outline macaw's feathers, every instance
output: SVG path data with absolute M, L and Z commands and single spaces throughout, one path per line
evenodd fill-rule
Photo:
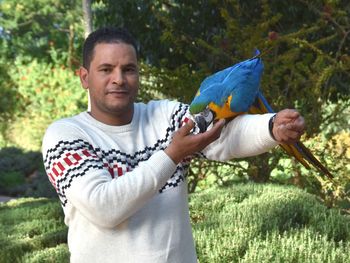
M 246 112 L 254 101 L 257 94 L 261 76 L 263 71 L 263 65 L 260 57 L 257 56 L 236 64 L 230 67 L 216 73 L 208 77 L 202 82 L 198 91 L 190 106 L 190 111 L 193 115 L 201 112 L 208 106 L 218 109 L 229 106 L 230 112 Z
M 310 164 L 311 164 L 318 170 L 322 173 L 326 175 L 329 179 L 333 179 L 333 176 L 328 170 L 312 153 L 303 143 L 299 141 L 293 144 L 280 144 L 280 145 L 290 156 L 294 156 L 305 168 L 310 169 L 309 163 Z
M 256 49 L 253 57 L 247 60 L 243 61 L 216 73 L 208 77 L 202 82 L 198 91 L 190 106 L 190 112 L 195 115 L 196 120 L 204 119 L 203 132 L 209 125 L 213 120 L 225 118 L 225 119 L 232 118 L 243 113 L 259 114 L 270 113 L 275 113 L 263 95 L 260 91 L 260 81 L 263 70 L 263 65 L 260 52 Z M 307 147 L 300 142 L 292 144 L 279 144 L 290 156 L 294 156 L 297 160 L 307 168 L 310 168 L 309 164 L 311 164 L 330 178 L 332 178 L 331 174 L 314 156 Z M 202 112 L 212 111 L 210 119 L 202 117 Z
M 260 52 L 256 47 L 254 50 L 254 58 L 260 56 L 261 53 Z
M 273 113 L 274 113 L 273 109 L 271 107 L 268 103 L 267 101 L 260 91 L 259 91 L 256 97 L 254 102 L 250 107 L 248 111 L 248 113 L 254 114 Z
M 296 158 L 305 168 L 310 169 L 310 164 L 330 178 L 333 178 L 332 174 L 328 170 L 324 165 L 322 165 L 306 146 L 300 141 L 292 144 L 279 144 L 284 149 L 287 154 Z M 253 114 L 275 113 L 261 92 L 259 91 L 258 95 L 256 99 L 250 108 L 248 112 Z

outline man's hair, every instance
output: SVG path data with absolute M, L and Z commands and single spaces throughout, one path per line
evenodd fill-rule
M 91 61 L 93 57 L 94 53 L 94 49 L 97 44 L 104 43 L 123 43 L 131 45 L 134 47 L 136 54 L 138 57 L 137 45 L 135 40 L 132 35 L 128 31 L 128 30 L 124 28 L 105 27 L 97 30 L 89 34 L 84 43 L 83 48 L 83 68 L 89 69 Z

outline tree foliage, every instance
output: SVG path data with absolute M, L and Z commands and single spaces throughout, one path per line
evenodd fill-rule
M 344 196 L 348 192 L 345 182 L 349 173 L 346 156 L 337 154 L 338 144 L 346 142 L 350 136 L 348 116 L 349 109 L 350 57 L 350 2 L 345 0 L 288 0 L 284 1 L 272 0 L 245 1 L 239 0 L 202 0 L 198 1 L 178 0 L 132 0 L 128 1 L 96 0 L 91 2 L 94 29 L 105 25 L 126 26 L 138 39 L 140 48 L 142 85 L 139 100 L 145 101 L 156 98 L 170 98 L 190 102 L 203 79 L 210 74 L 251 56 L 255 47 L 261 50 L 265 67 L 261 89 L 276 111 L 289 107 L 297 108 L 307 120 L 307 133 L 303 139 L 315 153 L 338 177 L 339 185 L 325 186 L 332 183 L 313 179 L 314 172 L 306 171 L 278 150 L 253 158 L 229 162 L 225 164 L 195 160 L 190 168 L 190 189 L 203 188 L 214 184 L 229 185 L 237 179 L 248 179 L 258 181 L 276 180 L 310 187 L 315 191 L 323 191 L 323 198 L 330 198 L 325 189 L 341 190 Z M 31 149 L 38 148 L 44 128 L 53 119 L 73 114 L 85 107 L 86 99 L 73 72 L 78 64 L 83 37 L 82 2 L 78 0 L 69 1 L 37 0 L 33 1 L 3 0 L 0 4 L 0 78 L 4 84 L 0 86 L 2 96 L 0 108 L 1 131 L 5 140 L 2 144 L 16 144 Z M 238 176 L 233 179 L 232 170 Z M 23 130 L 23 125 L 29 129 Z
M 0 92 L 2 96 L 0 107 L 0 145 L 10 145 L 12 140 L 8 137 L 10 125 L 21 125 L 17 116 L 21 115 L 25 112 L 28 105 L 28 98 L 24 98 L 21 93 L 16 70 L 21 70 L 17 67 L 19 59 L 24 66 L 36 59 L 36 63 L 43 63 L 44 68 L 55 60 L 60 59 L 58 67 L 62 66 L 67 67 L 71 70 L 79 65 L 78 61 L 83 34 L 82 30 L 80 1 L 76 0 L 71 1 L 69 0 L 58 1 L 48 0 L 27 1 L 13 0 L 2 0 L 0 4 L 0 77 L 1 81 Z M 30 125 L 32 128 L 31 133 L 36 133 L 36 125 Z M 31 119 L 39 121 L 40 117 L 36 118 L 32 114 Z M 31 74 L 21 76 L 24 78 L 30 78 Z M 35 100 L 36 93 L 34 92 L 31 99 Z M 34 86 L 29 89 L 34 90 L 38 87 Z M 56 57 L 51 56 L 54 50 Z M 40 75 L 40 71 L 34 73 L 30 73 Z M 34 145 L 38 143 L 35 139 Z M 39 110 L 42 107 L 37 105 Z M 38 66 L 35 70 L 39 70 Z
M 50 60 L 49 52 L 52 46 L 60 52 L 69 53 L 73 54 L 77 46 L 81 46 L 81 39 L 83 26 L 81 22 L 82 18 L 81 9 L 81 1 L 77 0 L 65 0 L 61 1 L 47 0 L 28 1 L 12 0 L 4 0 L 0 2 L 1 12 L 0 20 L 1 28 L 1 53 L 8 59 L 13 59 L 19 56 L 24 56 L 29 58 L 27 59 L 35 58 L 46 61 Z
M 21 105 L 22 111 L 17 112 L 14 121 L 8 125 L 7 138 L 19 147 L 32 150 L 40 150 L 42 138 L 46 129 L 50 123 L 57 119 L 76 114 L 86 109 L 87 101 L 86 91 L 81 87 L 79 79 L 71 69 L 67 68 L 59 61 L 52 63 L 39 62 L 35 59 L 28 64 L 18 58 L 10 71 L 12 80 L 17 85 L 17 90 L 21 97 Z

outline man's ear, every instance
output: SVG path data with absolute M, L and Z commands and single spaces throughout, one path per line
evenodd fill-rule
M 89 73 L 87 69 L 83 67 L 80 67 L 79 70 L 79 74 L 81 83 L 84 89 L 88 89 L 88 75 Z

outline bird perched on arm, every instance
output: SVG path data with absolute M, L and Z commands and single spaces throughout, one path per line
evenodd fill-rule
M 260 82 L 263 71 L 263 65 L 260 52 L 256 49 L 254 56 L 247 60 L 238 63 L 230 67 L 216 73 L 208 77 L 202 82 L 196 95 L 190 105 L 190 113 L 194 115 L 197 124 L 202 132 L 206 130 L 211 122 L 222 118 L 231 119 L 241 114 L 248 113 L 254 114 L 275 113 L 260 90 Z M 298 141 L 294 143 L 280 143 L 280 146 L 291 156 L 293 156 L 308 169 L 310 168 L 309 164 L 311 164 L 320 171 L 330 178 L 333 177 L 326 167 L 322 165 L 306 146 L 302 142 Z M 269 126 L 271 132 L 275 115 L 270 121 Z M 295 112 L 295 116 L 299 115 Z

